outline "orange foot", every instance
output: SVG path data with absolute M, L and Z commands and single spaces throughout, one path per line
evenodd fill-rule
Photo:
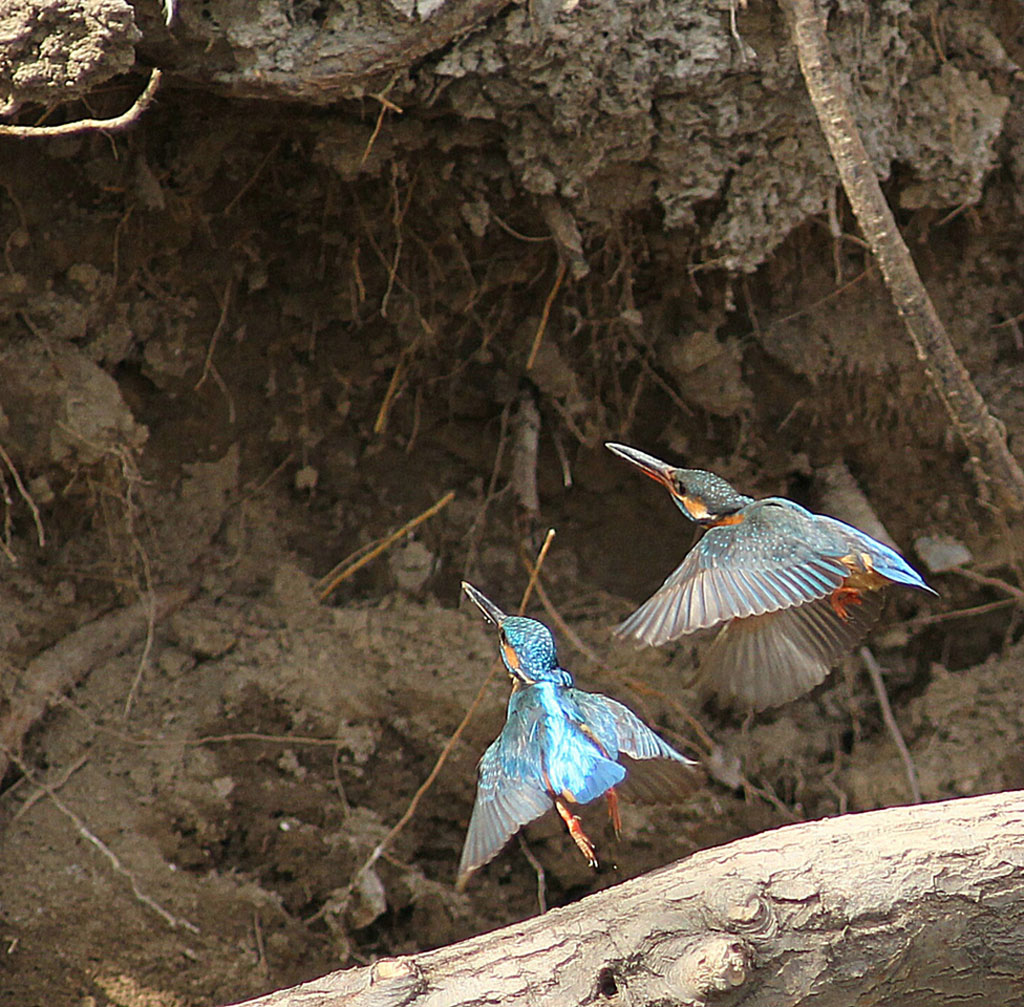
M 831 605 L 838 616 L 844 621 L 848 621 L 850 617 L 849 607 L 862 604 L 861 592 L 855 588 L 845 587 L 839 587 L 829 597 Z
M 563 819 L 571 836 L 591 868 L 595 868 L 599 865 L 593 845 L 584 832 L 578 817 L 571 812 L 561 798 L 556 798 L 555 802 L 558 812 Z

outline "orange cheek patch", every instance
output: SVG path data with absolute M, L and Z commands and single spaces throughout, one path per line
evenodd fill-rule
M 704 501 L 699 498 L 687 495 L 682 495 L 680 499 L 692 519 L 697 520 L 701 520 L 709 517 L 709 511 Z
M 519 657 L 514 648 L 509 643 L 505 642 L 502 646 L 506 660 L 510 668 L 514 670 L 519 670 L 520 664 Z

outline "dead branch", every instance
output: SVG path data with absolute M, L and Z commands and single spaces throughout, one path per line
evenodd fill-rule
M 147 600 L 102 616 L 70 633 L 56 644 L 30 661 L 14 689 L 9 708 L 0 722 L 0 780 L 5 775 L 10 763 L 9 753 L 19 753 L 25 736 L 48 708 L 99 664 L 110 659 L 146 637 L 150 626 L 160 622 L 183 605 L 191 596 L 191 589 L 171 588 L 158 593 L 152 610 Z
M 359 550 L 334 567 L 317 585 L 320 592 L 320 600 L 324 601 L 336 590 L 338 586 L 400 539 L 410 533 L 419 525 L 440 511 L 454 499 L 456 492 L 452 489 L 425 511 L 385 537 Z
M 853 1002 L 898 1003 L 903 1007 L 935 1007 L 972 1000 L 996 1007 L 1020 1002 L 1020 965 L 1024 948 L 1024 794 L 1020 791 L 845 816 L 788 826 L 696 854 L 672 866 L 583 899 L 579 903 L 446 948 L 335 973 L 306 984 L 249 1001 L 239 1007 L 452 1007 L 489 1004 L 708 1004 L 760 1007 L 814 1003 L 815 1007 L 848 1007 Z
M 898 750 L 904 766 L 913 803 L 921 803 L 922 798 L 916 766 L 891 708 L 881 669 L 869 648 L 865 645 L 858 650 L 867 671 L 880 708 L 885 725 Z
M 825 18 L 818 0 L 782 0 L 782 5 L 789 16 L 792 35 L 807 89 L 853 212 L 881 270 L 893 300 L 930 379 L 974 461 L 975 474 L 983 486 L 991 483 L 1004 505 L 1016 511 L 1024 510 L 1024 472 L 1007 447 L 1004 429 L 991 413 L 960 359 L 924 285 L 880 187 L 877 175 L 864 147 L 828 43 Z

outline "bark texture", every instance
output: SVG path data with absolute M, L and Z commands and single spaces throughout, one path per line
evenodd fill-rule
M 1024 792 L 1018 791 L 920 806 L 895 808 L 795 825 L 695 854 L 687 860 L 533 919 L 423 955 L 385 960 L 246 1002 L 245 1007 L 387 1007 L 401 1005 L 553 1004 L 770 1005 L 813 1003 L 818 1007 L 847 1007 L 854 1003 L 898 1003 L 903 1007 L 958 1003 L 1019 1004 L 1024 956 Z

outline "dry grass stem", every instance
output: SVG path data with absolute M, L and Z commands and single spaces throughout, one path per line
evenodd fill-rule
M 200 932 L 198 927 L 186 919 L 174 915 L 142 890 L 134 873 L 125 866 L 115 852 L 102 840 L 91 831 L 82 818 L 62 801 L 51 786 L 36 778 L 18 756 L 9 750 L 4 753 L 19 767 L 23 774 L 47 796 L 59 811 L 72 821 L 80 835 L 104 855 L 115 871 L 127 880 L 137 900 L 157 914 L 173 929 L 183 928 L 196 935 Z
M 859 653 L 869 675 L 872 685 L 880 706 L 884 722 L 898 750 L 903 763 L 914 803 L 921 803 L 922 799 L 916 767 L 913 761 L 911 754 L 893 714 L 880 668 L 870 649 L 865 646 L 859 649 Z
M 566 274 L 567 266 L 564 260 L 560 259 L 558 269 L 554 283 L 547 297 L 526 364 L 526 370 L 532 369 L 541 345 L 548 323 L 552 307 Z
M 321 602 L 327 599 L 339 585 L 425 521 L 447 506 L 456 497 L 453 489 L 425 511 L 398 529 L 369 547 L 369 551 L 364 551 L 367 547 L 357 551 L 353 556 L 360 556 L 353 561 L 349 556 L 327 574 L 319 583 Z

